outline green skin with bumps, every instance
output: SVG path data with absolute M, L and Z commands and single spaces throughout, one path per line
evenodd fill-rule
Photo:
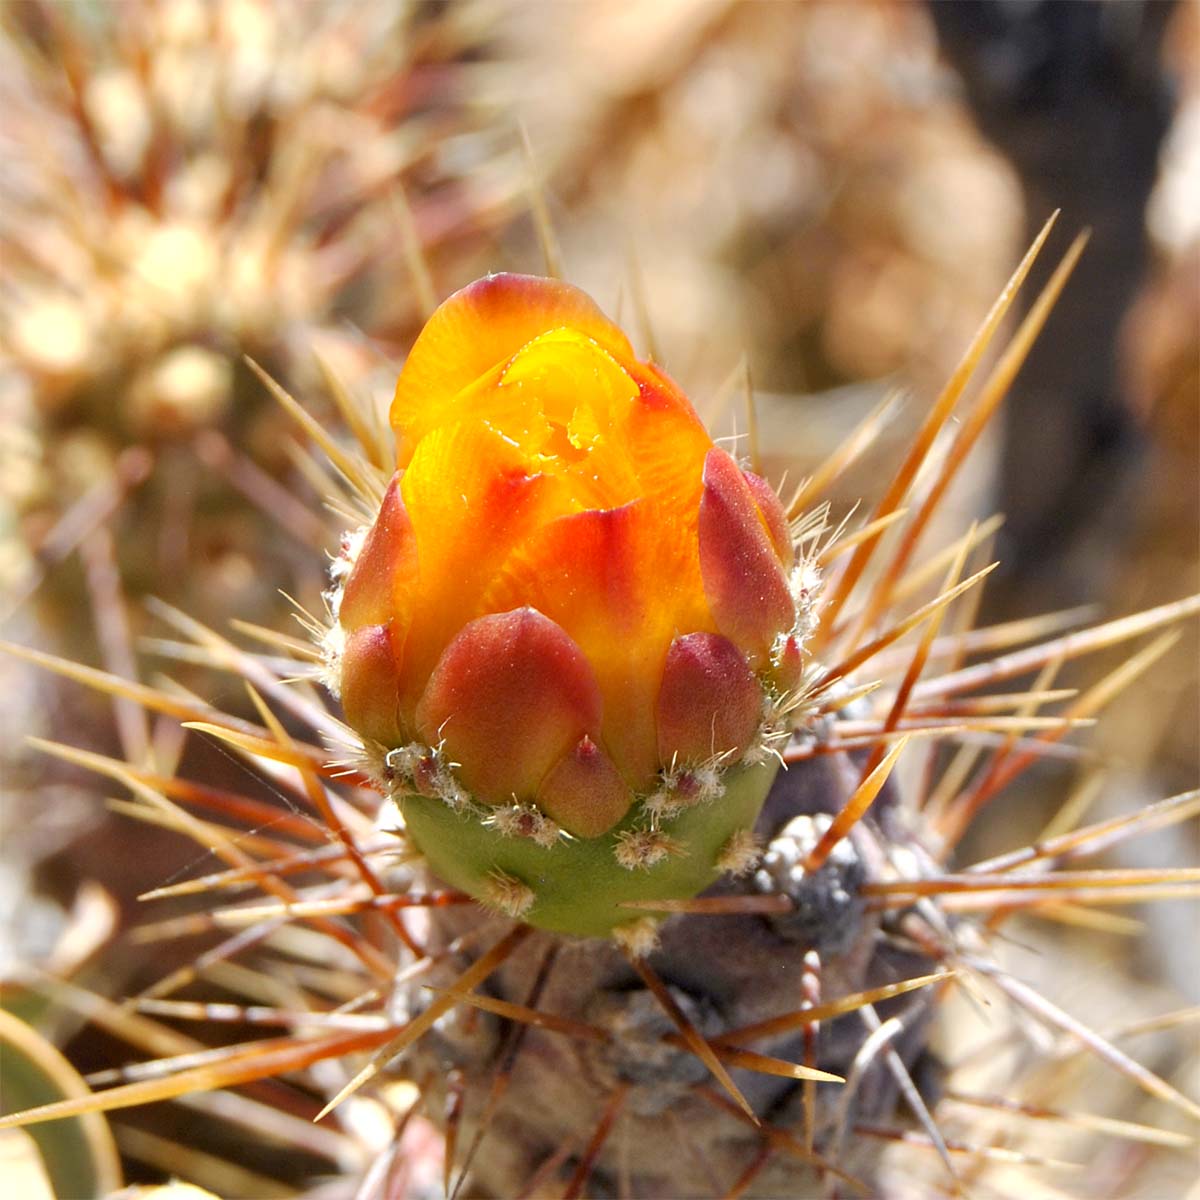
M 562 838 L 548 848 L 528 838 L 502 835 L 470 813 L 456 813 L 440 800 L 410 793 L 398 798 L 408 834 L 435 873 L 449 884 L 483 901 L 490 878 L 500 871 L 531 888 L 536 901 L 521 919 L 537 928 L 584 937 L 607 937 L 615 927 L 655 913 L 621 906 L 627 902 L 693 898 L 722 875 L 715 862 L 735 832 L 752 830 L 779 766 L 777 760 L 731 768 L 723 775 L 724 794 L 712 801 L 695 806 L 662 823 L 662 830 L 684 849 L 649 868 L 631 870 L 619 865 L 614 854 L 620 832 L 644 827 L 645 819 L 636 806 L 624 820 L 603 836 L 590 839 Z

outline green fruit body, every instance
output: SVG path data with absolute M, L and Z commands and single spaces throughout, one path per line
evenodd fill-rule
M 645 824 L 645 815 L 636 809 L 610 831 L 597 838 L 561 838 L 548 847 L 527 838 L 504 835 L 471 812 L 456 812 L 439 799 L 408 793 L 398 798 L 408 834 L 438 878 L 487 903 L 490 885 L 499 877 L 514 880 L 531 890 L 534 903 L 520 915 L 526 923 L 543 929 L 586 937 L 606 936 L 617 926 L 647 916 L 647 910 L 622 907 L 629 902 L 688 899 L 714 883 L 724 870 L 717 862 L 734 836 L 752 830 L 778 769 L 777 760 L 730 768 L 723 776 L 724 792 L 719 798 L 685 810 L 661 825 L 677 849 L 652 866 L 629 869 L 617 863 L 620 840 Z

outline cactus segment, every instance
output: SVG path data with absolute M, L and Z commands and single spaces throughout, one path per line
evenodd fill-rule
M 642 914 L 623 905 L 627 902 L 692 897 L 717 880 L 725 868 L 729 844 L 746 844 L 778 768 L 778 761 L 731 767 L 723 776 L 724 792 L 718 801 L 685 809 L 664 825 L 663 832 L 679 849 L 641 870 L 621 866 L 617 856 L 622 843 L 648 828 L 644 813 L 636 806 L 620 823 L 598 838 L 559 837 L 553 845 L 541 845 L 534 838 L 508 835 L 490 821 L 480 820 L 473 811 L 456 812 L 440 798 L 405 792 L 396 797 L 410 838 L 441 880 L 495 907 L 497 903 L 497 880 L 505 880 L 506 895 L 517 894 L 513 884 L 525 885 L 534 898 L 521 909 L 521 919 L 539 928 L 584 937 L 608 936 L 617 927 L 639 919 Z

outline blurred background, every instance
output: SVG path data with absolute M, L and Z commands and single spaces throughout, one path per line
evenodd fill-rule
M 237 711 L 248 704 L 237 680 L 211 681 L 171 656 L 154 596 L 225 632 L 231 619 L 295 630 L 286 594 L 319 612 L 328 552 L 340 532 L 289 420 L 242 360 L 248 354 L 336 430 L 329 378 L 384 405 L 407 347 L 433 302 L 488 270 L 543 271 L 547 252 L 672 373 L 720 430 L 745 432 L 740 380 L 746 363 L 758 397 L 759 437 L 771 479 L 803 477 L 890 393 L 901 394 L 881 445 L 838 485 L 841 511 L 877 488 L 1037 228 L 1062 208 L 1048 263 L 1083 226 L 1093 231 L 1085 256 L 1012 394 L 1003 422 L 977 450 L 930 548 L 977 516 L 1004 513 L 982 620 L 993 622 L 1087 602 L 1108 617 L 1200 591 L 1200 5 L 1194 1 L 741 3 L 730 0 L 426 0 L 12 0 L 0 22 L 0 635 L 149 682 L 162 672 Z M 137 895 L 195 860 L 174 836 L 112 815 L 104 787 L 29 750 L 31 733 L 244 786 L 235 766 L 177 731 L 0 657 L 0 979 L 37 965 L 114 996 L 159 974 L 172 953 L 122 936 L 138 915 Z M 1134 696 L 1113 709 L 1094 738 L 1115 765 L 1101 807 L 1123 810 L 1195 785 L 1198 769 L 1197 643 L 1194 629 Z M 1132 970 L 1194 993 L 1200 968 L 1171 926 L 1155 930 Z M 123 1142 L 130 1179 L 157 1177 L 169 1128 L 137 1129 Z M 84 1071 L 110 1062 L 115 1049 L 60 1018 L 54 1036 Z M 995 837 L 1038 824 L 1052 772 L 1004 809 Z M 1156 860 L 1194 861 L 1194 844 L 1155 847 Z M 267 1164 L 299 1184 L 305 1168 Z

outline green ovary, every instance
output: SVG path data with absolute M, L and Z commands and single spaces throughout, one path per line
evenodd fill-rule
M 654 913 L 621 906 L 627 902 L 692 898 L 714 882 L 722 873 L 716 861 L 735 833 L 752 831 L 779 765 L 771 761 L 728 769 L 723 778 L 725 790 L 719 798 L 686 810 L 662 824 L 662 829 L 682 850 L 649 868 L 628 869 L 618 864 L 615 853 L 622 833 L 644 827 L 646 819 L 637 806 L 622 822 L 601 837 L 561 839 L 547 848 L 525 837 L 505 836 L 472 813 L 457 813 L 440 800 L 411 793 L 398 797 L 408 834 L 433 871 L 447 883 L 486 903 L 490 884 L 498 875 L 513 878 L 531 889 L 535 901 L 521 919 L 538 928 L 580 936 L 606 936 L 617 926 Z

